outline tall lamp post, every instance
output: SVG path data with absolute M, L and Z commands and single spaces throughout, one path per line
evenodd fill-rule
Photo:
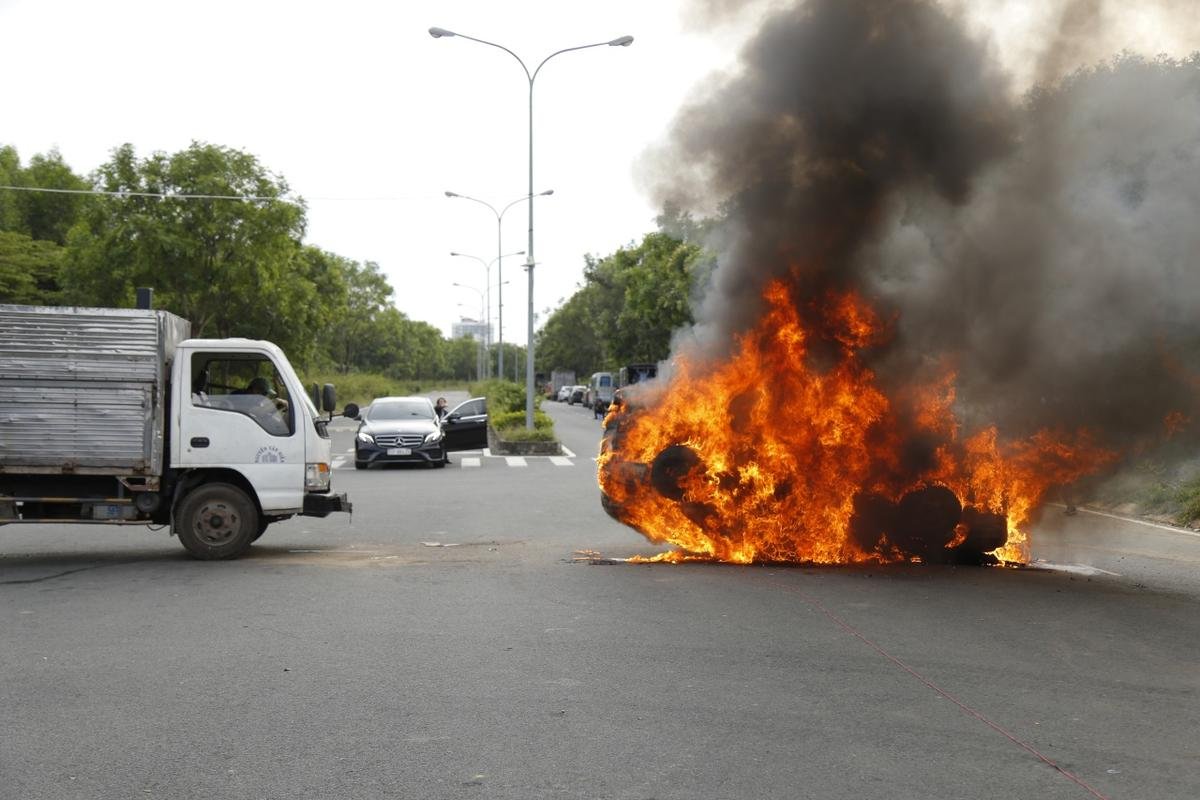
M 629 46 L 633 41 L 633 37 L 628 35 L 607 41 L 561 49 L 546 56 L 532 73 L 524 61 L 511 50 L 497 43 L 476 38 L 437 27 L 431 27 L 428 32 L 433 38 L 459 37 L 503 50 L 516 59 L 527 76 L 529 91 L 529 124 L 528 147 L 529 178 L 528 211 L 528 240 L 526 258 L 526 266 L 528 274 L 528 313 L 526 367 L 526 428 L 532 431 L 534 424 L 534 270 L 535 263 L 533 197 L 533 94 L 534 82 L 542 67 L 552 58 L 563 53 L 603 46 Z
M 497 217 L 497 257 L 496 262 L 501 262 L 502 242 L 502 219 L 505 212 L 514 205 L 526 199 L 525 195 L 510 202 L 499 211 L 491 204 L 477 198 L 445 190 L 444 194 L 449 198 L 467 199 L 485 206 Z M 502 292 L 498 291 L 498 327 L 500 352 L 499 353 L 498 374 L 503 378 L 503 313 Z M 554 190 L 550 189 L 531 196 L 546 196 L 554 194 Z M 498 269 L 498 281 L 502 280 L 502 262 Z M 520 255 L 527 251 L 518 251 Z
M 451 251 L 449 256 L 456 257 L 464 257 L 474 259 L 484 266 L 488 298 L 487 306 L 488 346 L 489 353 L 488 368 L 490 378 L 490 350 L 492 330 L 491 324 L 490 277 L 490 267 L 495 264 L 502 264 L 502 258 L 517 255 L 524 255 L 526 251 L 523 250 L 497 256 L 489 262 L 477 256 Z M 503 338 L 502 315 L 502 291 L 499 287 L 508 283 L 507 281 L 502 281 L 502 267 L 498 267 L 498 273 L 499 323 L 499 334 L 500 356 L 498 374 L 503 378 Z M 447 192 L 448 196 L 452 193 Z
M 485 355 L 485 348 L 486 336 L 482 336 L 480 339 L 479 355 L 477 359 L 477 377 L 480 381 L 484 380 L 484 371 L 486 362 Z M 480 323 L 482 323 L 484 315 L 484 292 L 476 287 L 471 285 L 454 282 L 451 286 L 470 290 L 478 294 L 480 298 Z

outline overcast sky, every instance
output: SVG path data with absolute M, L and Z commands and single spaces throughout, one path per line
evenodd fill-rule
M 682 0 L 575 2 L 560 0 L 357 0 L 341 3 L 300 0 L 0 0 L 0 74 L 6 75 L 0 143 L 16 146 L 23 160 L 56 147 L 76 172 L 87 174 L 107 159 L 112 148 L 129 141 L 141 155 L 182 150 L 195 140 L 242 149 L 256 156 L 308 202 L 308 243 L 356 260 L 378 262 L 396 290 L 395 305 L 411 318 L 429 321 L 447 334 L 454 319 L 480 315 L 480 295 L 453 283 L 485 287 L 483 265 L 447 255 L 453 250 L 492 260 L 497 254 L 497 219 L 483 205 L 444 197 L 446 189 L 476 197 L 500 208 L 527 192 L 528 85 L 518 62 L 502 51 L 460 38 L 432 39 L 427 28 L 437 26 L 503 44 L 533 67 L 555 50 L 633 35 L 631 47 L 602 47 L 558 55 L 538 75 L 534 93 L 534 191 L 553 189 L 555 195 L 535 200 L 535 307 L 539 314 L 570 296 L 581 280 L 584 254 L 606 255 L 654 230 L 654 209 L 639 180 L 638 159 L 664 139 L 673 115 L 689 94 L 732 63 L 747 27 L 686 19 Z M 1028 32 L 1046 22 L 1045 2 L 964 1 L 980 28 L 991 28 L 1000 55 L 1021 82 L 1037 59 Z M 1196 47 L 1177 25 L 1164 30 L 1157 16 L 1134 11 L 1114 29 L 1128 37 L 1101 46 L 1177 53 Z M 523 256 L 504 260 L 505 341 L 525 342 L 527 291 Z M 526 249 L 525 205 L 516 204 L 503 218 L 503 252 Z M 494 326 L 498 292 L 492 290 Z M 1103 55 L 1083 50 L 1075 58 Z

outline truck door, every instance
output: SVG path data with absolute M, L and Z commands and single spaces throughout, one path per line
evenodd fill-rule
M 305 472 L 304 430 L 297 430 L 303 415 L 297 404 L 304 400 L 290 397 L 286 384 L 270 357 L 260 353 L 196 351 L 187 356 L 179 400 L 179 441 L 172 446 L 172 465 L 181 468 L 230 467 L 242 473 L 253 485 L 265 513 L 302 507 Z

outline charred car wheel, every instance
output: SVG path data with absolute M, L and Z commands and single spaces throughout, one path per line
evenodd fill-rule
M 205 560 L 227 559 L 241 555 L 259 535 L 260 525 L 256 507 L 241 489 L 229 484 L 215 483 L 197 488 L 185 497 L 176 516 L 176 530 L 182 544 L 192 556 Z

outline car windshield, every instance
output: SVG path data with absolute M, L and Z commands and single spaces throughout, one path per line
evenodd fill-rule
M 433 414 L 432 407 L 428 401 L 416 400 L 398 400 L 372 404 L 368 411 L 368 419 L 373 421 L 386 420 L 395 420 L 417 418 L 424 419 L 431 418 Z

